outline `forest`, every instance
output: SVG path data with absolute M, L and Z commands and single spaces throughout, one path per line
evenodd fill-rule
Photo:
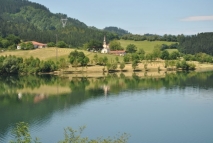
M 208 32 L 210 33 L 200 33 L 196 35 L 188 36 L 181 37 L 178 42 L 179 42 L 178 50 L 182 53 L 187 54 L 192 54 L 194 55 L 198 53 L 205 53 L 211 55 L 213 55 L 213 32 Z
M 76 19 L 71 18 L 67 17 L 67 15 L 59 13 L 55 14 L 51 13 L 48 8 L 37 3 L 34 3 L 27 0 L 0 0 L 1 5 L 0 6 L 0 37 L 4 38 L 11 34 L 19 37 L 24 41 L 30 41 L 35 40 L 44 43 L 52 42 L 56 42 L 56 34 L 59 41 L 63 41 L 69 45 L 69 47 L 80 47 L 85 43 L 90 41 L 91 39 L 100 41 L 102 41 L 105 34 L 109 41 L 113 39 L 118 39 L 118 35 L 114 33 L 103 30 L 97 29 L 98 28 L 89 27 L 85 24 Z M 61 18 L 67 18 L 68 20 L 65 28 L 62 27 Z

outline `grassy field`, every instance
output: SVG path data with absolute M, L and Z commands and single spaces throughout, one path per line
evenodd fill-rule
M 153 50 L 153 49 L 156 45 L 160 45 L 164 44 L 169 45 L 176 43 L 174 42 L 158 41 L 151 41 L 153 42 L 149 41 L 141 41 L 125 40 L 119 40 L 119 43 L 120 41 L 122 47 L 126 48 L 128 44 L 132 44 L 136 45 L 138 49 L 142 49 L 141 48 L 147 53 L 151 53 Z M 170 50 L 172 49 L 168 50 L 170 52 L 175 50 Z
M 8 51 L 0 52 L 0 56 L 5 56 L 14 55 L 18 57 L 27 58 L 31 57 L 31 56 L 39 58 L 41 60 L 51 60 L 56 61 L 56 54 L 58 59 L 62 57 L 66 59 L 68 59 L 68 55 L 73 51 L 76 49 L 62 48 L 42 48 L 44 49 L 26 50 L 20 50 Z M 165 44 L 169 45 L 175 42 L 156 41 L 151 42 L 147 41 L 139 41 L 123 40 L 119 40 L 119 43 L 120 41 L 122 47 L 126 47 L 129 44 L 134 44 L 139 48 L 137 49 L 143 48 L 146 53 L 148 53 L 152 52 L 153 48 L 157 45 Z M 102 57 L 107 56 L 107 58 L 110 60 L 108 61 L 115 60 L 115 55 L 97 53 L 98 55 L 98 57 Z M 83 51 L 87 57 L 88 56 L 91 59 L 93 59 L 96 53 L 89 52 L 84 50 L 77 50 L 79 51 Z M 119 61 L 123 61 L 123 57 L 120 57 L 119 55 Z
M 44 49 L 27 50 L 20 50 L 8 51 L 0 52 L 0 56 L 6 56 L 13 55 L 15 56 L 25 58 L 23 59 L 28 58 L 32 56 L 35 58 L 39 58 L 41 60 L 51 60 L 56 61 L 56 56 L 58 60 L 61 58 L 69 59 L 68 58 L 68 54 L 69 56 L 70 52 L 74 51 L 76 49 L 62 48 L 42 48 Z M 116 56 L 108 54 L 105 54 L 97 53 L 98 57 L 102 57 L 107 56 L 107 57 L 110 61 L 115 59 Z M 79 50 L 77 51 L 82 51 L 87 56 L 91 59 L 93 59 L 96 53 L 90 52 L 83 50 Z M 122 61 L 123 57 L 120 57 L 119 55 L 119 61 Z

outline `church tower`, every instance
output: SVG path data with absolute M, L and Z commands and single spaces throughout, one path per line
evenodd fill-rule
M 102 48 L 101 53 L 109 53 L 109 45 L 106 44 L 106 37 L 104 35 L 103 46 L 103 50 Z
M 106 41 L 106 37 L 104 35 L 103 47 L 106 48 L 107 48 Z

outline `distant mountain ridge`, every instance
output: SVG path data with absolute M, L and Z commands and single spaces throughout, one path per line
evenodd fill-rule
M 121 28 L 110 26 L 109 27 L 105 27 L 104 30 L 111 32 L 113 32 L 119 35 L 120 36 L 122 36 L 126 34 L 132 34 L 126 30 L 125 30 Z

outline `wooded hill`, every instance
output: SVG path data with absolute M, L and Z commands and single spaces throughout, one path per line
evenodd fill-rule
M 67 18 L 67 15 L 59 13 L 55 14 L 51 13 L 48 8 L 40 4 L 28 1 L 29 0 L 0 0 L 0 36 L 5 37 L 10 34 L 14 34 L 14 35 L 18 36 L 25 41 L 33 40 L 45 43 L 52 42 L 56 42 L 56 35 L 57 33 L 58 40 L 66 42 L 70 47 L 76 47 L 81 46 L 88 41 L 93 40 L 103 41 L 104 34 L 110 40 L 114 39 L 118 39 L 118 35 L 114 33 L 92 27 L 89 27 L 85 24 L 76 19 L 68 18 L 67 24 L 65 28 L 62 27 L 61 18 Z
M 124 29 L 112 26 L 108 26 L 110 27 L 105 27 L 104 30 L 107 31 L 112 32 L 119 35 L 120 36 L 121 36 L 128 34 L 132 34 L 126 30 L 124 30 Z
M 179 45 L 178 47 L 179 51 L 185 54 L 194 54 L 192 55 L 199 53 L 205 53 L 211 55 L 213 55 L 213 32 L 208 32 L 210 33 L 201 33 L 196 35 L 188 36 L 183 36 L 180 38 L 179 39 Z

